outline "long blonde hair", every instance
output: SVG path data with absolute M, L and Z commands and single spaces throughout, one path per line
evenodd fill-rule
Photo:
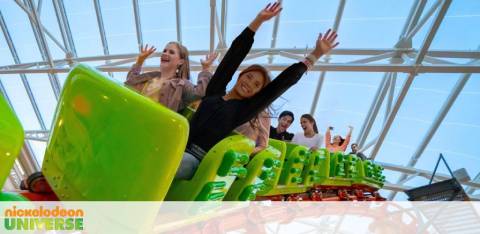
M 189 80 L 190 78 L 190 73 L 189 56 L 189 52 L 187 48 L 179 43 L 180 42 L 172 41 L 168 43 L 167 44 L 173 44 L 177 46 L 179 53 L 180 59 L 184 59 L 184 63 L 178 66 L 177 71 L 178 69 L 176 76 L 180 78 Z

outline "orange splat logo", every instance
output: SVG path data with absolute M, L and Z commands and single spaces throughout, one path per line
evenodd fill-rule
M 75 96 L 73 100 L 73 107 L 75 111 L 83 115 L 89 115 L 91 111 L 91 107 L 89 102 L 86 100 L 84 96 Z

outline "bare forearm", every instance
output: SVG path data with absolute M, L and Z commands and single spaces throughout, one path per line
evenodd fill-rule
M 264 21 L 258 17 L 256 17 L 249 25 L 248 27 L 254 32 L 256 32 L 257 31 Z

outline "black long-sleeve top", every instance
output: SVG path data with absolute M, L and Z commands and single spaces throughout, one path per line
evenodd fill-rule
M 247 27 L 233 42 L 230 48 L 216 70 L 210 82 L 207 87 L 205 96 L 190 123 L 190 131 L 188 145 L 194 144 L 200 147 L 206 152 L 216 144 L 231 133 L 235 128 L 250 120 L 269 105 L 290 87 L 296 83 L 307 69 L 307 66 L 301 62 L 296 63 L 290 66 L 281 73 L 271 82 L 251 98 L 239 100 L 224 100 L 223 97 L 226 93 L 226 86 L 231 80 L 235 72 L 250 50 L 254 41 L 254 32 Z

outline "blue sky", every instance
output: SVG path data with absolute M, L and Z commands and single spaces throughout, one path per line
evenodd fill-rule
M 421 74 L 416 78 L 380 151 L 376 160 L 398 164 L 405 164 L 417 147 L 460 75 L 456 74 Z M 438 154 L 442 151 L 453 169 L 465 167 L 472 178 L 480 171 L 480 154 L 478 148 L 480 136 L 480 74 L 473 75 L 428 146 L 416 167 L 431 170 Z M 391 48 L 398 38 L 414 0 L 347 0 L 339 32 L 340 48 Z M 384 73 L 328 72 L 323 87 L 315 115 L 320 131 L 324 132 L 328 125 L 335 126 L 336 133 L 345 134 L 348 125 L 356 126 L 354 134 L 355 139 Z M 303 48 L 312 46 L 318 33 L 332 26 L 339 1 L 315 0 L 284 0 L 284 9 L 281 16 L 277 42 L 278 48 Z M 480 43 L 480 0 L 454 0 L 430 48 L 446 50 L 476 50 Z M 101 0 L 101 6 L 110 54 L 136 53 L 138 49 L 135 31 L 133 9 L 131 0 Z M 93 1 L 64 0 L 78 56 L 94 56 L 103 54 L 94 8 Z M 176 39 L 175 0 L 139 0 L 144 42 L 161 48 L 165 43 Z M 191 50 L 205 49 L 209 48 L 209 21 L 210 9 L 209 0 L 181 0 L 183 43 Z M 11 0 L 0 0 L 0 9 L 6 21 L 22 63 L 42 60 L 26 14 Z M 274 107 L 293 110 L 298 116 L 309 112 L 319 75 L 319 72 L 309 72 L 301 81 L 274 103 Z M 227 40 L 229 44 L 268 1 L 252 0 L 228 0 Z M 40 128 L 18 75 L 0 75 L 1 79 L 26 130 L 34 130 Z M 28 79 L 48 127 L 51 123 L 56 102 L 46 74 L 28 74 Z M 43 1 L 41 19 L 46 28 L 61 42 L 60 34 L 51 1 Z M 257 33 L 254 48 L 269 48 L 274 20 L 263 25 Z M 3 35 L 0 39 L 0 65 L 14 64 Z M 427 32 L 431 19 L 414 38 L 413 46 L 419 48 Z M 54 58 L 63 59 L 65 54 L 48 38 L 48 44 Z M 31 141 L 38 159 L 42 161 L 45 144 Z M 367 141 L 371 141 L 381 130 L 381 121 L 377 121 Z M 396 96 L 407 75 L 399 73 L 396 86 Z M 427 183 L 425 179 L 414 179 L 407 184 L 413 186 Z M 386 178 L 394 183 L 399 174 L 389 171 Z M 301 130 L 298 121 L 289 129 L 295 133 Z M 120 81 L 125 79 L 125 73 L 115 73 L 114 78 Z M 347 61 L 346 56 L 334 56 L 333 61 Z M 294 62 L 287 59 L 276 57 L 275 62 Z M 383 106 L 378 118 L 383 120 L 385 111 Z M 158 64 L 158 59 L 151 59 L 150 64 Z M 58 74 L 61 80 L 65 80 L 66 74 Z M 267 62 L 263 58 L 251 62 Z M 429 0 L 426 9 L 435 1 Z M 217 1 L 218 10 L 222 1 Z

